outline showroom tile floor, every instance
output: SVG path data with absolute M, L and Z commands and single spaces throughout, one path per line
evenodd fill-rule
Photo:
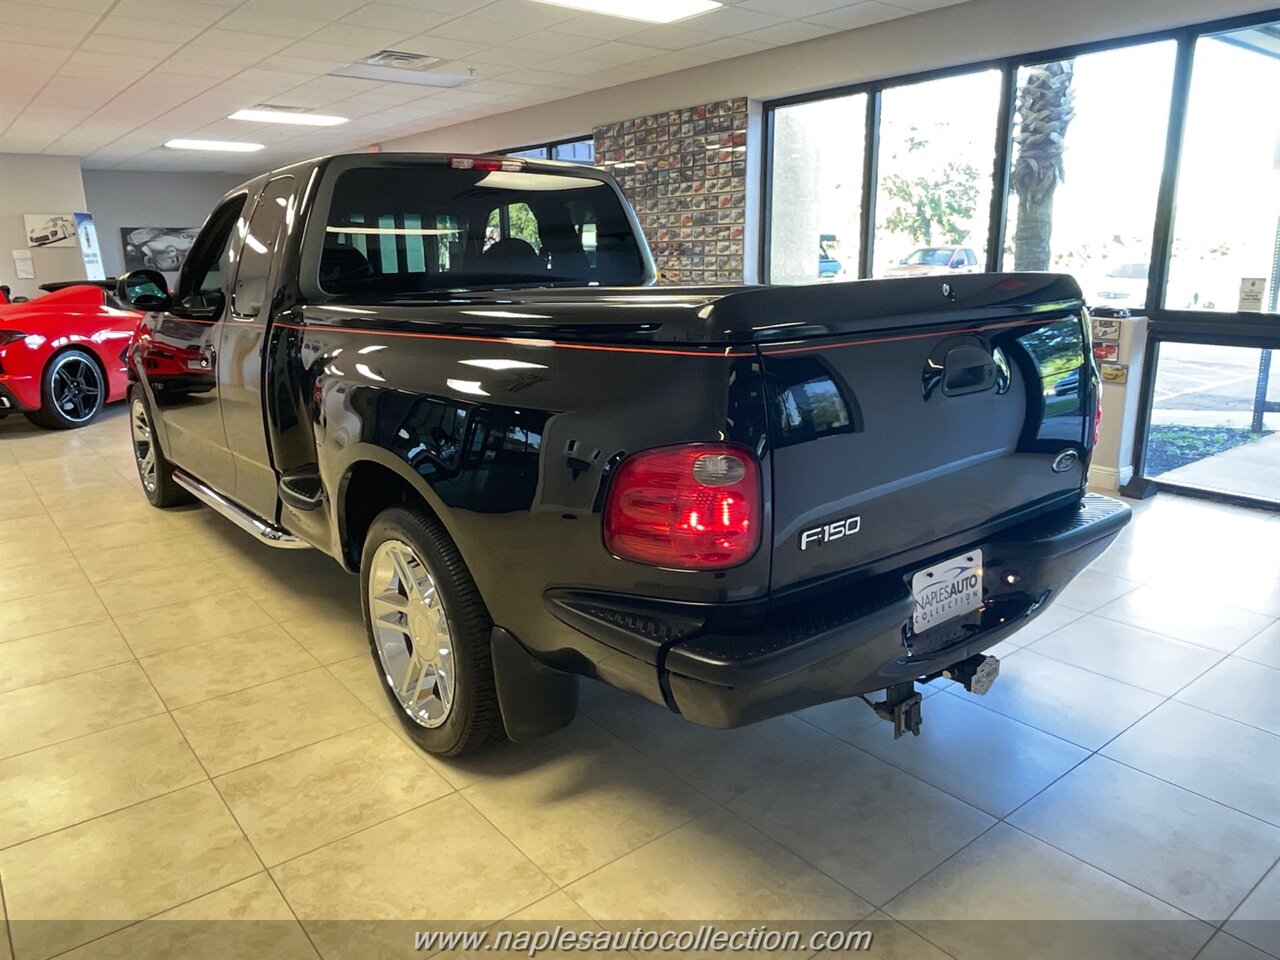
M 319 554 L 262 549 L 205 508 L 158 512 L 144 503 L 133 471 L 123 409 L 115 408 L 87 430 L 42 433 L 13 418 L 0 425 L 0 885 L 8 926 L 0 957 L 341 957 L 414 956 L 411 932 L 438 924 L 559 923 L 580 927 L 708 921 L 781 927 L 811 922 L 875 931 L 871 957 L 1176 957 L 1218 960 L 1280 956 L 1280 526 L 1275 515 L 1164 495 L 1136 506 L 1135 523 L 1046 615 L 1002 646 L 1003 676 L 986 698 L 929 687 L 922 737 L 899 741 L 857 701 L 823 706 L 735 732 L 706 731 L 597 684 L 584 684 L 581 717 L 560 735 L 463 763 L 429 759 L 403 741 L 376 684 L 359 621 L 356 581 Z

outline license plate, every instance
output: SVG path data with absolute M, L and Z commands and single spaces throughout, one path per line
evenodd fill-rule
M 916 603 L 913 615 L 913 628 L 915 633 L 919 633 L 978 608 L 982 602 L 982 551 L 975 549 L 915 573 L 912 579 L 912 592 Z

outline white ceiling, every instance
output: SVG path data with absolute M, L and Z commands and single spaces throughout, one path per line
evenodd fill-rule
M 323 153 L 356 149 L 381 141 L 880 22 L 963 0 L 726 0 L 723 8 L 684 22 L 660 26 L 519 0 L 9 0 L 0 0 L 0 152 L 78 156 L 86 167 L 111 169 L 252 171 Z M 385 47 L 444 58 L 438 69 L 454 75 L 474 70 L 477 81 L 450 90 L 328 76 L 330 71 Z M 265 102 L 346 115 L 352 122 L 337 127 L 311 128 L 230 121 L 228 113 Z M 177 137 L 249 140 L 268 144 L 267 150 L 251 154 L 207 154 L 163 149 L 164 141 Z

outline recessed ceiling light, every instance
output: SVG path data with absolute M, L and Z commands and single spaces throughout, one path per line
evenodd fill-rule
M 723 5 L 719 0 L 537 0 L 541 2 L 588 12 L 654 23 L 670 23 L 706 13 Z
M 240 110 L 230 115 L 228 119 L 247 121 L 298 125 L 321 126 L 332 126 L 349 122 L 347 117 L 309 113 L 305 111 L 285 108 L 252 108 Z
M 265 148 L 265 144 L 237 141 L 228 141 L 193 139 L 173 139 L 165 143 L 165 147 L 172 149 L 232 152 L 254 152 Z

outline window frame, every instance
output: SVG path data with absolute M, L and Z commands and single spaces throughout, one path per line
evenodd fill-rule
M 528 151 L 541 149 L 545 151 L 544 156 L 536 158 L 527 158 L 539 161 L 564 162 L 572 162 L 555 160 L 554 153 L 556 147 L 579 142 L 594 141 L 594 132 L 589 132 L 585 134 L 549 141 L 543 141 L 521 146 L 517 146 L 499 149 L 489 152 L 501 156 L 510 156 Z
M 1164 151 L 1155 209 L 1145 305 L 1135 311 L 1149 318 L 1134 440 L 1134 477 L 1120 492 L 1143 499 L 1160 488 L 1237 503 L 1247 500 L 1151 480 L 1143 476 L 1160 343 L 1165 342 L 1215 344 L 1280 350 L 1280 314 L 1178 310 L 1165 308 L 1172 249 L 1174 208 L 1197 42 L 1203 37 L 1276 22 L 1280 15 L 1275 9 L 1155 31 L 1121 36 L 844 85 L 764 102 L 760 160 L 760 246 L 757 270 L 764 283 L 769 283 L 775 114 L 779 108 L 860 93 L 866 94 L 865 138 L 859 280 L 872 276 L 876 214 L 875 197 L 879 165 L 881 93 L 888 88 L 990 69 L 1002 71 L 988 231 L 988 251 L 984 271 L 998 272 L 1003 268 L 1015 120 L 1017 74 L 1021 68 L 1047 62 L 1160 41 L 1176 42 Z M 1247 505 L 1275 507 L 1250 500 Z

